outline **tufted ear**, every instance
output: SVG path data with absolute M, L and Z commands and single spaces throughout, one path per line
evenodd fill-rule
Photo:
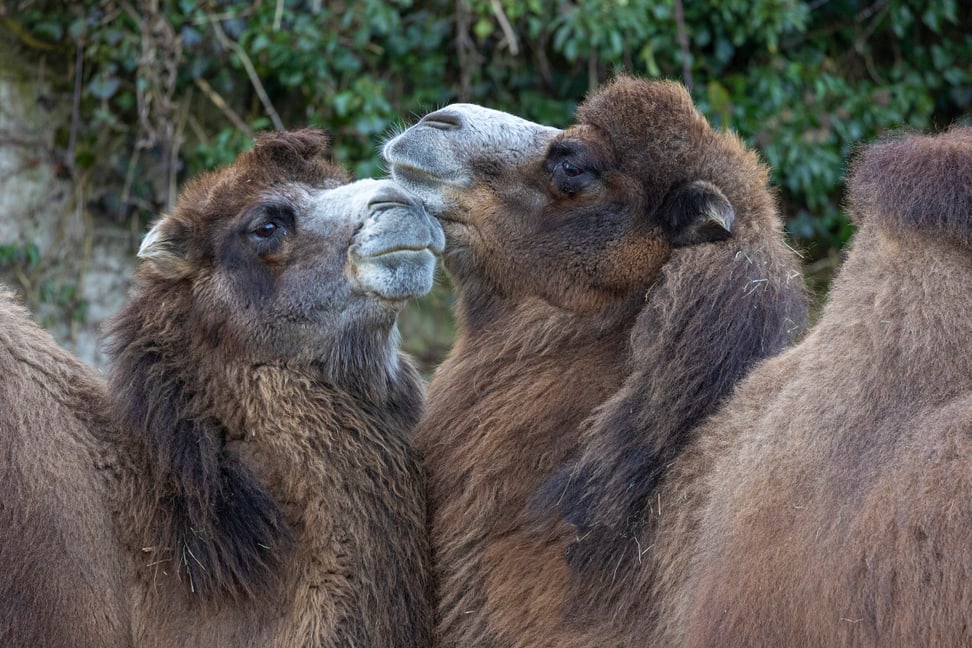
M 149 265 L 165 278 L 174 280 L 186 277 L 190 273 L 191 268 L 187 258 L 188 252 L 188 239 L 189 233 L 186 226 L 171 216 L 163 216 L 151 229 L 142 241 L 137 256 Z
M 718 187 L 707 181 L 698 180 L 679 185 L 670 190 L 659 209 L 659 218 L 673 248 L 723 240 L 731 237 L 734 218 L 734 209 L 727 198 Z

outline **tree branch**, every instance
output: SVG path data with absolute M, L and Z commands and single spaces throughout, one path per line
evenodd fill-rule
M 503 32 L 511 54 L 514 56 L 518 55 L 519 49 L 518 40 L 510 22 L 504 11 L 503 7 L 500 0 L 491 0 L 491 7 Z
M 31 35 L 24 27 L 14 20 L 7 16 L 0 16 L 0 25 L 13 34 L 23 44 L 33 49 L 45 51 L 53 51 L 59 49 L 58 45 L 45 42 L 38 39 Z
M 79 40 L 76 45 L 76 50 L 74 84 L 72 106 L 72 114 L 70 128 L 69 139 L 65 162 L 73 177 L 75 170 L 75 150 L 78 130 L 80 125 L 80 105 L 83 77 L 83 44 Z
M 196 85 L 210 100 L 234 125 L 237 128 L 246 134 L 249 138 L 253 138 L 254 134 L 248 125 L 242 119 L 227 103 L 219 93 L 204 79 L 200 78 L 194 80 Z
M 267 114 L 273 123 L 276 130 L 280 131 L 285 130 L 283 123 L 273 106 L 262 84 L 250 58 L 241 46 L 227 37 L 218 21 L 212 16 L 210 22 L 218 39 L 223 46 L 233 51 L 243 64 L 251 83 L 259 98 Z
M 674 0 L 674 15 L 676 23 L 678 39 L 682 56 L 683 82 L 690 93 L 692 89 L 691 56 L 688 40 L 682 0 Z

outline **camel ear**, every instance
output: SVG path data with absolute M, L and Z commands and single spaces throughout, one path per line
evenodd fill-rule
M 681 247 L 729 239 L 732 235 L 732 227 L 734 219 L 734 210 L 728 199 L 718 187 L 707 181 L 698 180 L 674 187 L 665 198 L 659 211 L 663 227 L 673 247 Z
M 187 258 L 188 252 L 188 233 L 185 226 L 170 216 L 163 216 L 150 230 L 141 243 L 137 256 L 164 277 L 168 279 L 181 279 L 188 275 L 191 269 Z

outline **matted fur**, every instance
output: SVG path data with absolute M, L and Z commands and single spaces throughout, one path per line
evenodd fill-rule
M 906 135 L 867 148 L 856 159 L 849 181 L 850 200 L 859 229 L 818 324 L 803 343 L 754 371 L 725 409 L 699 431 L 696 446 L 675 468 L 661 495 L 663 510 L 653 556 L 654 596 L 661 603 L 657 645 L 704 646 L 966 646 L 972 644 L 972 507 L 968 501 L 972 486 L 972 260 L 972 128 L 956 128 L 936 136 Z M 647 596 L 650 589 L 633 587 L 628 596 Z
M 445 646 L 567 646 L 587 627 L 584 597 L 591 594 L 590 610 L 608 620 L 613 613 L 597 600 L 599 583 L 611 581 L 615 563 L 606 559 L 626 541 L 628 512 L 639 511 L 669 461 L 679 454 L 689 429 L 711 411 L 755 362 L 781 349 L 803 330 L 805 293 L 793 254 L 785 247 L 765 168 L 734 134 L 714 131 L 695 109 L 685 89 L 674 83 L 649 83 L 622 76 L 591 95 L 579 109 L 577 123 L 555 139 L 546 153 L 506 168 L 505 150 L 489 152 L 476 162 L 481 182 L 459 197 L 480 238 L 468 248 L 448 250 L 445 261 L 458 291 L 458 341 L 430 383 L 428 409 L 417 430 L 428 473 L 439 612 L 437 642 Z M 730 239 L 673 249 L 663 206 L 694 204 L 665 198 L 690 182 L 710 183 L 724 194 L 735 213 Z M 562 192 L 556 178 L 548 195 L 546 173 L 568 156 L 594 172 L 593 191 Z M 582 526 L 616 523 L 603 549 L 583 546 L 584 558 L 564 559 L 576 533 L 555 521 L 562 515 Z M 646 238 L 634 228 L 622 239 L 608 226 L 631 213 L 651 231 Z M 582 437 L 589 453 L 574 467 Z M 537 236 L 525 233 L 534 220 L 544 223 Z M 506 238 L 487 239 L 492 231 L 507 232 Z M 517 212 L 516 201 L 531 206 Z
M 294 226 L 276 250 L 258 257 L 245 249 L 247 215 L 297 191 L 345 185 L 347 174 L 321 158 L 328 138 L 310 130 L 264 135 L 231 166 L 192 180 L 173 212 L 154 229 L 132 299 L 109 327 L 114 366 L 107 388 L 17 311 L 0 327 L 4 410 L 0 416 L 4 500 L 0 533 L 6 562 L 24 567 L 0 572 L 0 637 L 4 645 L 141 646 L 427 646 L 431 621 L 425 507 L 418 460 L 406 436 L 422 412 L 423 384 L 411 361 L 397 350 L 394 307 L 378 305 L 364 297 L 340 314 L 349 321 L 324 338 L 325 322 L 277 319 L 281 292 L 295 290 L 296 306 L 303 308 L 317 286 L 299 286 L 294 273 L 333 263 L 340 278 L 348 244 L 337 242 L 338 259 Z

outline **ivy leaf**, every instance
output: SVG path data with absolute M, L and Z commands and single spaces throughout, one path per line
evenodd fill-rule
M 116 77 L 102 77 L 92 80 L 87 86 L 87 92 L 96 98 L 102 100 L 107 100 L 114 96 L 120 86 L 120 79 Z

